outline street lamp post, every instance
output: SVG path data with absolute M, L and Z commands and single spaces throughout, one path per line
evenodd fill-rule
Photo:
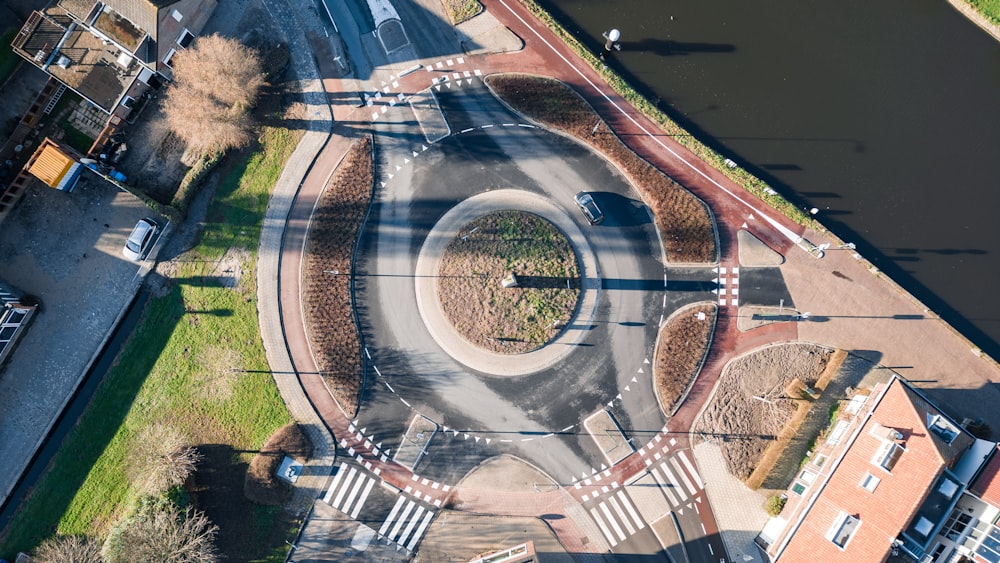
M 606 41 L 604 45 L 604 50 L 601 55 L 602 59 L 604 58 L 605 54 L 609 53 L 613 50 L 620 50 L 620 44 L 618 44 L 621 34 L 618 29 L 611 29 L 611 30 L 602 34 Z

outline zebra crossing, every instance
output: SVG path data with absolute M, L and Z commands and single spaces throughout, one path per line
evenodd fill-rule
M 378 530 L 378 537 L 397 544 L 412 553 L 422 537 L 435 513 L 434 509 L 412 499 L 405 495 L 400 495 L 390 512 Z
M 699 495 L 703 485 L 696 470 L 685 452 L 681 451 L 673 457 L 661 459 L 658 463 L 648 467 L 649 472 L 660 486 L 660 490 L 664 493 L 672 507 L 677 508 L 687 505 L 692 508 L 691 501 L 701 502 Z
M 595 521 L 612 548 L 646 527 L 646 524 L 639 515 L 632 501 L 623 489 L 618 488 L 614 493 L 599 499 L 594 507 L 589 510 L 590 515 Z
M 426 530 L 435 513 L 435 508 L 416 499 L 402 492 L 398 492 L 395 503 L 378 530 L 377 535 L 379 539 L 394 543 L 412 553 Z M 323 501 L 354 519 L 358 518 L 374 487 L 381 479 L 367 472 L 358 466 L 345 462 L 340 464 L 331 484 L 323 497 Z
M 328 504 L 355 519 L 357 518 L 374 485 L 379 480 L 367 474 L 358 467 L 345 463 L 341 463 L 334 478 L 323 499 Z

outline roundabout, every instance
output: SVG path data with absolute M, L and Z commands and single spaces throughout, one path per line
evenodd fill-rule
M 488 375 L 513 376 L 537 372 L 550 367 L 572 351 L 574 345 L 580 342 L 586 334 L 578 327 L 593 320 L 600 292 L 600 276 L 595 254 L 579 226 L 561 209 L 540 195 L 521 190 L 504 189 L 491 191 L 470 197 L 449 210 L 435 225 L 426 238 L 418 256 L 414 278 L 417 305 L 426 328 L 437 344 L 453 359 L 470 368 Z M 501 352 L 488 350 L 469 341 L 455 326 L 443 307 L 439 289 L 440 284 L 439 269 L 447 248 L 467 230 L 466 226 L 489 214 L 511 210 L 533 214 L 548 221 L 565 236 L 573 250 L 579 270 L 579 302 L 569 309 L 570 314 L 552 339 L 524 352 Z M 503 291 L 518 291 L 515 287 Z M 500 279 L 491 281 L 500 284 Z

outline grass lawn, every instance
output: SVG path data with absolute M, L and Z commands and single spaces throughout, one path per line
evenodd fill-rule
M 127 465 L 134 437 L 154 421 L 171 425 L 183 432 L 192 444 L 209 451 L 205 464 L 213 452 L 226 451 L 222 464 L 245 468 L 251 453 L 290 418 L 270 376 L 258 328 L 255 279 L 256 253 L 261 223 L 270 191 L 301 134 L 269 127 L 262 133 L 260 146 L 232 169 L 218 187 L 200 243 L 177 262 L 173 287 L 165 296 L 149 299 L 142 320 L 86 411 L 30 497 L 10 525 L 0 548 L 0 555 L 12 559 L 16 551 L 28 551 L 56 530 L 65 534 L 82 534 L 103 538 L 110 527 L 129 510 L 140 494 L 129 483 Z M 286 540 L 295 532 L 294 523 L 278 509 L 253 506 L 239 522 L 250 529 L 235 529 L 196 501 L 220 527 L 219 545 L 231 560 L 282 561 Z M 228 261 L 238 257 L 241 276 L 233 287 L 224 287 L 218 265 L 225 254 Z M 242 538 L 240 553 L 228 552 L 226 538 Z M 234 504 L 241 502 L 243 482 L 229 485 L 235 493 Z
M 968 0 L 971 5 L 979 12 L 985 16 L 995 24 L 1000 25 L 1000 0 Z
M 14 36 L 18 33 L 19 29 L 11 29 L 0 37 L 0 85 L 2 85 L 14 71 L 22 60 L 19 56 L 14 53 L 11 46 Z

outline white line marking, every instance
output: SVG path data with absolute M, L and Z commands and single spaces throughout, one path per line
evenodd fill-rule
M 390 391 L 391 392 L 395 394 L 396 393 L 389 383 L 387 382 L 383 382 Z
M 355 499 L 363 486 L 369 479 L 363 474 L 359 474 L 359 477 L 344 503 L 343 508 L 343 512 L 350 514 L 350 509 L 353 505 Z
M 628 536 L 633 535 L 636 531 L 632 524 L 629 520 L 616 499 L 612 497 L 608 499 L 612 505 L 616 513 L 621 517 L 621 521 L 625 526 Z
M 358 501 L 354 509 L 350 515 L 352 518 L 356 519 L 367 498 L 369 495 L 372 488 L 376 481 L 373 479 L 369 479 L 366 487 Z
M 519 127 L 531 128 L 535 128 L 535 126 L 530 124 L 518 124 Z
M 686 455 L 685 451 L 680 451 L 678 455 L 685 467 L 689 472 L 692 477 L 699 488 L 704 488 L 703 482 L 700 477 L 700 476 L 691 462 Z
M 414 513 L 407 526 L 399 537 L 398 543 L 402 546 L 408 536 L 416 524 L 419 519 L 423 514 L 425 510 L 423 506 L 417 506 L 417 509 Z
M 346 472 L 345 469 L 345 464 L 342 463 L 339 467 L 337 474 L 334 479 L 329 488 L 324 498 L 324 502 L 330 503 L 330 499 L 332 496 L 334 491 Z
M 405 497 L 400 496 L 384 522 L 380 528 L 378 534 L 380 536 L 384 536 L 387 530 L 400 508 L 407 500 Z
M 668 466 L 669 465 L 665 462 L 659 466 L 670 482 L 674 490 L 677 494 L 681 502 L 687 501 L 687 494 L 681 486 L 680 483 Z
M 426 528 L 434 514 L 432 511 L 428 511 L 424 518 L 423 522 L 420 525 L 409 542 L 406 546 L 406 549 L 412 552 L 420 538 L 421 538 Z M 437 505 L 441 501 L 435 501 Z
M 332 506 L 339 509 L 344 496 L 348 489 L 353 478 L 355 473 L 357 472 L 355 468 L 351 467 L 349 474 L 346 479 L 344 487 L 340 490 L 333 502 Z
M 398 533 L 408 518 L 414 507 L 418 507 L 417 503 L 410 501 L 408 501 L 403 512 L 397 520 L 395 525 L 389 534 L 388 537 L 394 541 L 398 537 Z
M 674 495 L 669 484 L 664 479 L 657 467 L 649 471 L 660 486 L 661 491 L 667 496 L 671 506 L 675 506 L 679 504 L 677 499 Z
M 613 528 L 619 538 L 619 541 L 624 540 L 626 537 L 621 528 L 611 514 L 611 513 L 606 504 L 606 503 L 599 503 L 599 508 L 603 511 L 609 523 Z
M 677 473 L 683 481 L 685 486 L 690 492 L 692 496 L 698 493 L 696 489 L 687 475 L 681 468 L 677 461 L 677 457 L 669 459 L 671 464 L 677 472 Z
M 609 542 L 611 547 L 614 547 L 618 542 L 616 538 L 612 534 L 603 521 L 600 517 L 597 509 L 592 509 L 590 512 L 595 521 L 598 525 L 606 538 Z
M 464 129 L 459 133 L 466 133 L 474 130 L 476 128 L 466 128 L 468 129 Z
M 411 407 L 410 403 L 409 403 L 404 399 L 400 397 L 401 402 L 409 408 L 410 407 Z
M 646 525 L 638 515 L 629 498 L 625 495 L 623 491 L 619 491 L 616 496 L 618 496 L 622 504 L 626 509 L 636 524 L 639 530 L 643 529 Z

